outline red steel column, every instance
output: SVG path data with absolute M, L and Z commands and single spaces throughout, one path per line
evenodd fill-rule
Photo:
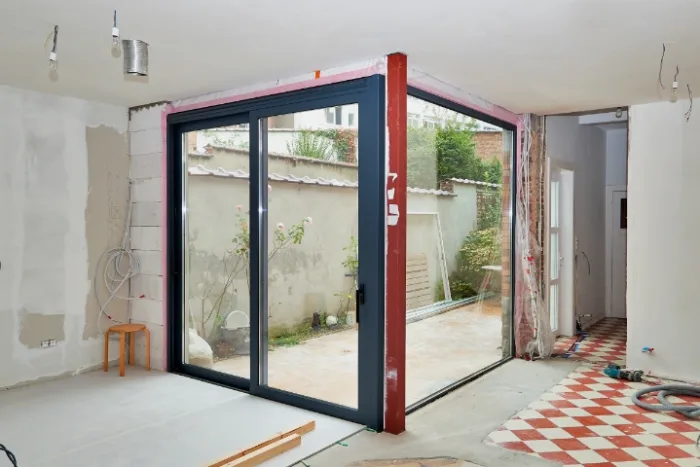
M 386 300 L 386 340 L 385 403 L 385 431 L 392 434 L 398 434 L 405 431 L 405 416 L 406 320 L 406 230 L 407 196 L 407 56 L 399 53 L 388 55 L 386 84 L 388 143 L 387 214 Z

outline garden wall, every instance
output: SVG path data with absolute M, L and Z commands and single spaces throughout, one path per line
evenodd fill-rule
M 286 230 L 310 217 L 301 243 L 280 251 L 269 263 L 269 315 L 271 327 L 292 327 L 311 317 L 314 312 L 332 314 L 344 311 L 352 302 L 347 300 L 354 290 L 353 278 L 344 262 L 352 255 L 351 240 L 357 233 L 358 210 L 356 181 L 357 166 L 282 156 L 270 156 L 269 206 L 270 252 L 273 248 L 273 233 L 279 223 Z M 208 316 L 222 290 L 210 286 L 213 281 L 222 279 L 226 273 L 222 266 L 224 254 L 234 248 L 232 240 L 247 219 L 249 188 L 247 171 L 240 168 L 248 165 L 247 153 L 221 149 L 213 151 L 209 158 L 190 154 L 190 175 L 188 181 L 189 201 L 190 262 L 189 307 L 200 329 L 202 316 Z M 476 225 L 477 199 L 477 184 L 458 183 L 451 192 L 438 190 L 409 189 L 407 256 L 426 255 L 428 262 L 428 274 L 432 290 L 437 291 L 441 278 L 439 246 L 436 217 L 427 213 L 439 213 L 446 259 L 450 272 L 455 266 L 455 258 L 465 237 Z M 243 267 L 226 296 L 226 308 L 222 316 L 235 309 L 249 313 L 248 285 Z M 209 318 L 207 328 L 216 322 Z M 296 180 L 305 175 L 302 183 Z M 339 180 L 339 172 L 346 177 Z

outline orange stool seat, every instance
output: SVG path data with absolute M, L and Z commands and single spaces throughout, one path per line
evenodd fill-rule
M 141 331 L 145 334 L 145 353 L 146 367 L 150 372 L 150 332 L 145 324 L 128 323 L 111 326 L 105 333 L 104 354 L 104 371 L 108 372 L 109 348 L 109 337 L 110 333 L 120 333 L 120 376 L 125 376 L 125 361 L 126 335 L 129 334 L 129 365 L 135 365 L 135 337 L 134 333 Z

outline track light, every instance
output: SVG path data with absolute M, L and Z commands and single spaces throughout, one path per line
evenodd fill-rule
M 619 119 L 622 117 L 623 111 L 621 107 L 618 107 L 616 110 L 615 117 Z

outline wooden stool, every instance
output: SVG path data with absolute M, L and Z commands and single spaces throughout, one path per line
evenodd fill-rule
M 110 333 L 120 333 L 120 376 L 125 376 L 125 358 L 126 336 L 129 333 L 129 365 L 135 365 L 135 337 L 134 332 L 143 331 L 145 335 L 146 367 L 150 372 L 150 332 L 145 324 L 127 323 L 112 326 L 105 332 L 104 357 L 104 371 L 108 372 L 109 348 L 109 337 Z

